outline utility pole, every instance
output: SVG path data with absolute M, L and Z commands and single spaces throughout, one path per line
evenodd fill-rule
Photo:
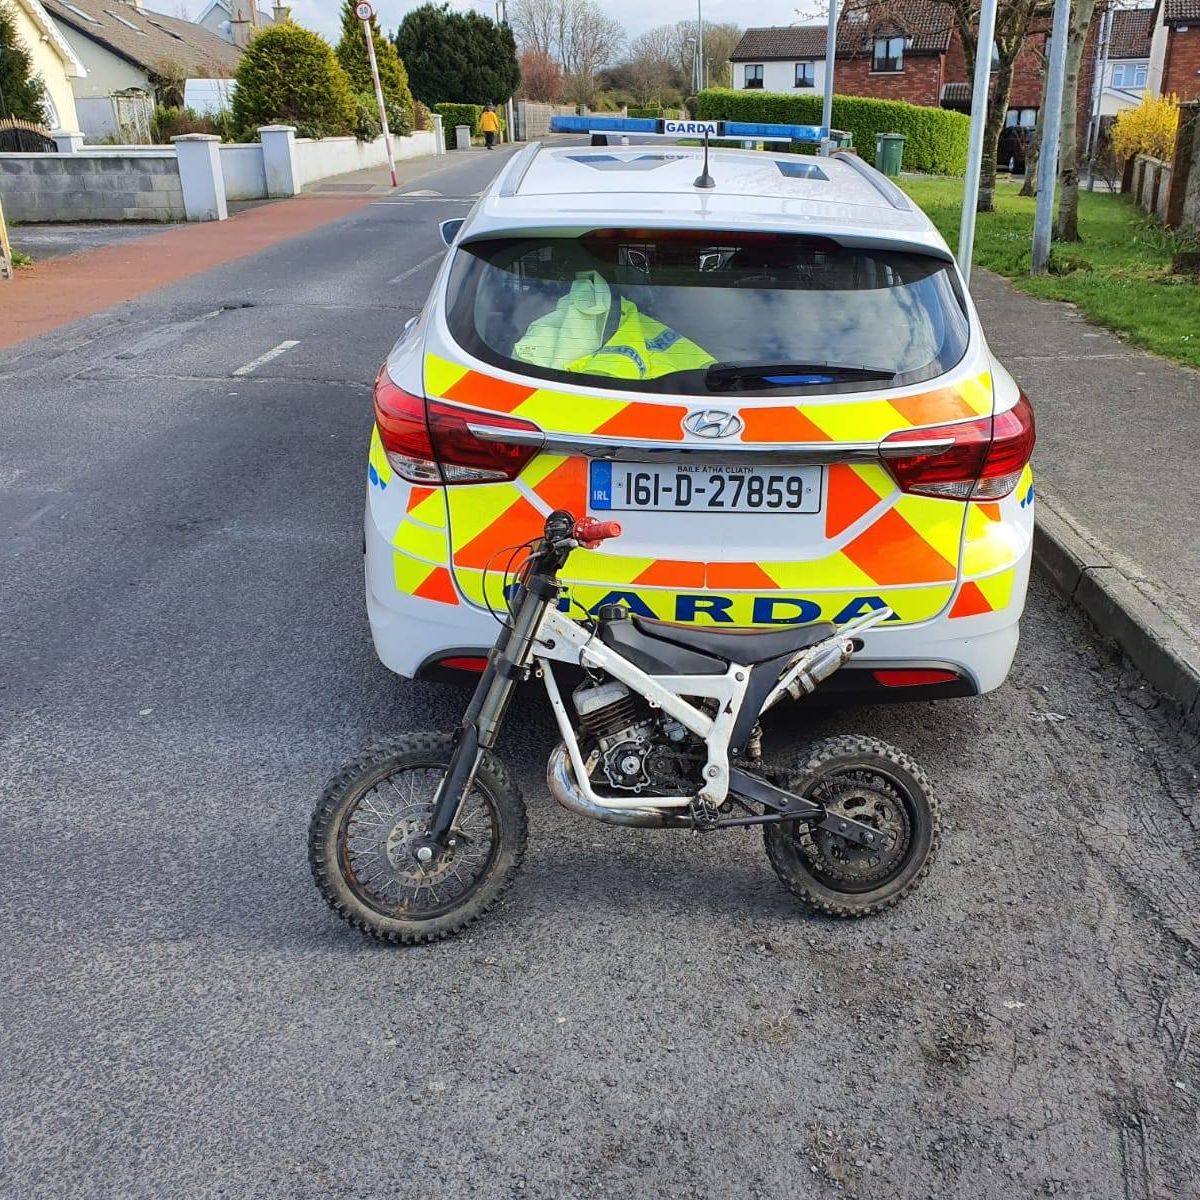
M 372 78 L 390 170 L 391 184 L 395 189 L 398 185 L 393 146 L 379 73 L 371 26 L 374 10 L 369 0 L 359 0 L 355 8 L 355 13 L 362 23 L 367 49 Z
M 1031 275 L 1045 274 L 1048 265 L 1051 245 L 1054 201 L 1057 177 L 1062 104 L 1071 0 L 1055 0 L 1047 83 L 1043 104 L 1044 117 L 1038 163 L 1038 182 L 1032 248 Z
M 1093 91 L 1093 105 L 1087 133 L 1087 145 L 1088 167 L 1087 191 L 1094 191 L 1095 157 L 1099 140 L 1102 104 L 1110 47 L 1113 16 L 1113 8 L 1105 8 L 1102 18 Z
M 822 152 L 827 154 L 832 144 L 830 133 L 832 125 L 832 110 L 837 27 L 837 0 L 829 0 L 822 116 L 822 126 L 824 130 L 824 136 L 822 144 Z
M 698 72 L 701 91 L 705 86 L 704 32 L 703 27 L 702 0 L 697 0 L 698 25 L 697 38 Z
M 975 60 L 968 158 L 963 197 L 958 257 L 959 269 L 969 287 L 983 146 L 984 128 L 986 123 L 989 96 L 991 63 L 994 40 L 997 0 L 983 0 L 980 16 L 979 35 Z
M 515 142 L 515 127 L 512 100 L 510 96 L 505 102 L 505 112 L 507 132 L 507 140 L 510 144 Z M 495 0 L 496 16 L 497 26 L 508 27 L 507 9 L 507 0 Z

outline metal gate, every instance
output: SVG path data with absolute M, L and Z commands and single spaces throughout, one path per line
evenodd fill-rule
M 13 117 L 0 118 L 0 152 L 17 153 L 52 153 L 57 151 L 57 145 L 49 131 L 36 123 Z

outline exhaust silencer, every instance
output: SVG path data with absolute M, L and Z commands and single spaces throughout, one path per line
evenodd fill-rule
M 579 788 L 567 748 L 561 743 L 551 752 L 547 767 L 547 786 L 554 799 L 570 812 L 605 823 L 627 827 L 650 828 L 664 828 L 678 824 L 678 820 L 659 810 L 650 809 L 620 810 L 605 808 L 589 800 Z

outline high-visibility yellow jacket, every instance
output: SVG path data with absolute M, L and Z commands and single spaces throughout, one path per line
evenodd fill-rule
M 597 272 L 579 272 L 569 294 L 561 299 L 550 313 L 532 322 L 513 350 L 514 359 L 550 369 L 635 380 L 650 379 L 674 372 L 707 367 L 715 361 L 710 354 L 669 327 L 640 312 L 632 301 L 621 298 L 619 319 L 612 333 L 605 339 L 612 306 L 612 292 L 607 282 Z
M 493 111 L 485 110 L 480 117 L 480 131 L 484 133 L 490 132 L 493 133 L 499 132 L 499 122 L 497 114 Z

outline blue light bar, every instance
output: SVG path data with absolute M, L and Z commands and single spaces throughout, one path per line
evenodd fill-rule
M 553 116 L 550 122 L 551 132 L 584 134 L 599 133 L 634 134 L 675 138 L 704 138 L 790 142 L 820 144 L 830 133 L 823 126 L 659 118 L 636 118 L 590 115 L 585 117 Z

